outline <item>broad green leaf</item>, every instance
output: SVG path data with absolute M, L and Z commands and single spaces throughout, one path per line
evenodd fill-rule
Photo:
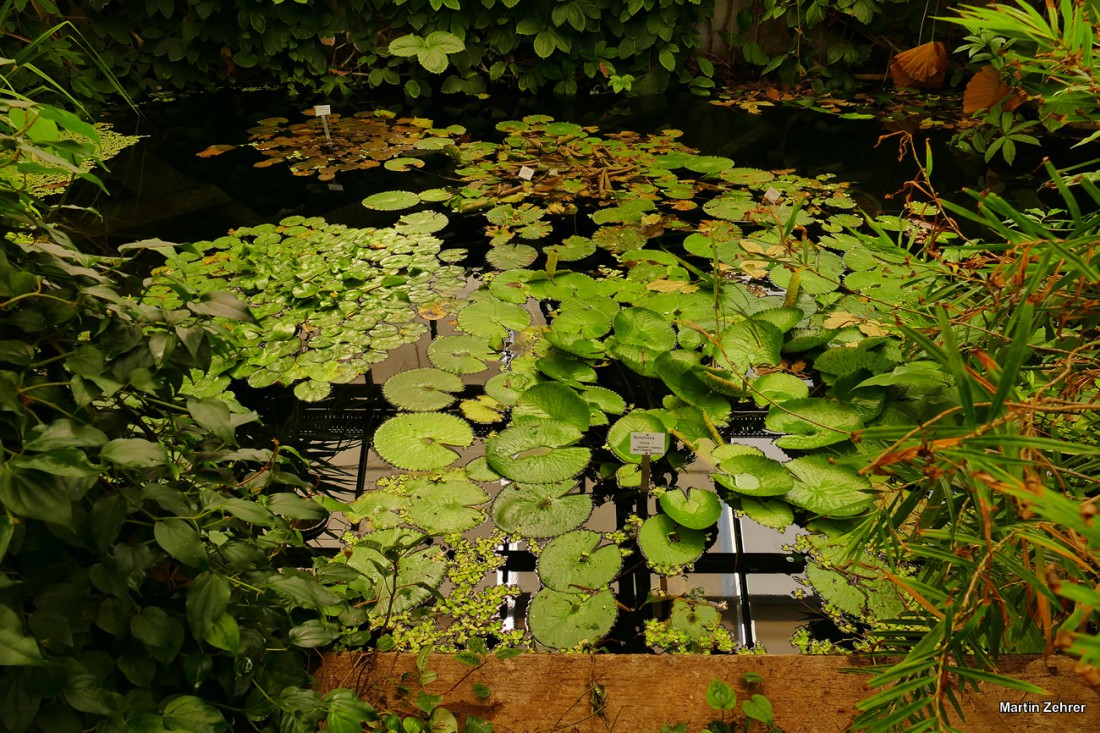
M 495 499 L 492 509 L 492 517 L 497 526 L 507 532 L 515 532 L 527 537 L 539 538 L 556 536 L 577 528 L 589 518 L 593 508 L 591 496 L 581 494 L 565 494 L 572 489 L 572 484 L 545 483 L 521 485 L 513 484 L 502 490 Z
M 609 583 L 617 576 L 622 564 L 622 554 L 618 546 L 610 544 L 597 548 L 601 540 L 600 534 L 585 530 L 580 530 L 561 535 L 550 541 L 541 551 L 538 560 L 538 576 L 546 587 L 565 592 L 574 592 L 579 589 L 596 589 Z
M 203 640 L 216 620 L 226 612 L 231 594 L 230 584 L 223 576 L 210 572 L 204 572 L 195 578 L 187 592 L 186 603 L 186 613 L 193 636 L 199 640 Z
M 459 458 L 455 448 L 465 448 L 472 444 L 474 436 L 469 423 L 453 415 L 429 413 L 401 414 L 383 423 L 375 433 L 373 441 L 374 448 L 383 459 L 395 466 L 408 470 L 427 471 L 448 466 Z
M 615 599 L 610 590 L 604 590 L 592 596 L 582 592 L 574 593 L 565 593 L 544 587 L 532 600 L 528 615 L 528 621 L 533 637 L 540 643 L 551 648 L 562 649 L 572 648 L 583 642 L 594 643 L 598 641 L 610 631 L 616 617 Z
M 163 446 L 144 439 L 134 438 L 122 438 L 109 441 L 102 447 L 101 456 L 104 460 L 126 467 L 145 468 L 163 465 L 169 462 L 168 456 Z
M 677 523 L 691 529 L 702 530 L 714 525 L 717 521 L 722 511 L 721 503 L 715 493 L 701 489 L 691 488 L 685 493 L 679 489 L 670 489 L 660 496 L 659 503 L 662 510 Z
M 208 430 L 226 443 L 235 444 L 235 430 L 228 404 L 223 400 L 212 398 L 200 399 L 190 398 L 187 402 L 188 410 L 197 423 Z
M 583 433 L 572 425 L 550 420 L 511 427 L 492 437 L 486 442 L 486 457 L 490 466 L 500 474 L 514 481 L 530 483 L 545 483 L 570 479 L 584 469 L 590 458 L 590 452 L 587 448 L 571 447 L 583 437 Z
M 710 684 L 707 689 L 705 697 L 708 704 L 712 709 L 725 711 L 734 709 L 737 702 L 737 698 L 736 694 L 728 684 L 715 678 Z
M 186 565 L 197 567 L 205 565 L 207 560 L 198 532 L 190 523 L 181 519 L 169 518 L 156 520 L 154 525 L 153 532 L 158 545 L 170 555 Z
M 804 398 L 783 403 L 770 409 L 765 421 L 767 429 L 774 432 L 787 434 L 775 441 L 778 447 L 805 450 L 822 447 L 849 440 L 853 432 L 863 427 L 858 411 L 849 405 L 819 398 Z
M 638 534 L 638 546 L 656 572 L 666 572 L 670 569 L 693 563 L 702 553 L 705 546 L 705 534 L 701 531 L 692 529 L 679 525 L 670 517 L 664 514 L 657 514 L 645 520 Z

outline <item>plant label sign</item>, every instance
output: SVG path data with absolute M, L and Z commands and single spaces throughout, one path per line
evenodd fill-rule
M 326 116 L 331 114 L 331 105 L 316 105 L 314 108 L 314 112 L 315 116 L 322 117 Z
M 519 171 L 518 176 L 521 179 L 530 181 L 533 177 L 535 170 L 527 166 L 522 166 Z
M 774 205 L 780 200 L 781 196 L 780 191 L 773 187 L 769 187 L 765 193 L 763 198 L 769 203 Z
M 661 454 L 665 451 L 666 433 L 648 432 L 632 432 L 630 435 L 630 453 L 634 455 L 650 455 Z

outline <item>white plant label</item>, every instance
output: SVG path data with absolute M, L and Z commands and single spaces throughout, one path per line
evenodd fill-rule
M 522 166 L 518 174 L 518 177 L 524 180 L 532 180 L 535 170 L 531 168 L 526 166 Z
M 630 453 L 633 455 L 654 455 L 664 453 L 667 435 L 666 433 L 648 432 L 632 432 L 630 435 Z
M 769 187 L 765 193 L 764 198 L 768 203 L 772 204 L 776 204 L 781 198 L 781 194 L 778 190 L 773 187 Z
M 344 187 L 340 184 L 336 183 L 329 183 L 327 188 L 331 191 L 343 191 Z
M 331 105 L 318 105 L 314 107 L 314 114 L 319 117 L 327 116 L 331 114 Z

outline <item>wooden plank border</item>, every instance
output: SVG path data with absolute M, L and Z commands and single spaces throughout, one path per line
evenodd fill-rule
M 471 713 L 492 722 L 499 733 L 655 733 L 665 723 L 684 723 L 695 733 L 716 716 L 705 703 L 705 691 L 712 678 L 727 681 L 742 699 L 758 692 L 767 696 L 773 704 L 776 724 L 786 732 L 828 733 L 848 730 L 856 712 L 856 703 L 870 694 L 867 675 L 845 671 L 867 667 L 868 660 L 858 657 L 777 655 L 750 656 L 525 654 L 504 661 L 490 658 L 476 669 L 445 654 L 431 654 L 427 668 L 439 676 L 423 689 L 416 682 L 416 656 L 407 654 L 331 653 L 323 655 L 315 672 L 321 691 L 348 686 L 381 708 L 409 712 L 415 708 L 397 689 L 402 686 L 444 696 L 444 705 L 462 720 Z M 1079 679 L 1071 660 L 1061 657 L 1016 656 L 1002 659 L 1001 672 L 1044 687 L 1048 696 L 1031 695 L 983 684 L 980 694 L 966 694 L 964 731 L 976 733 L 999 733 L 1055 731 L 1064 733 L 1100 731 L 1100 698 Z M 1084 710 L 1064 712 L 1043 711 L 1046 703 L 1084 706 Z M 473 683 L 488 685 L 492 695 L 484 701 L 473 694 Z M 755 686 L 743 683 L 745 672 L 758 672 L 766 681 Z M 1030 712 L 1002 712 L 1001 702 L 1019 705 Z M 598 710 L 597 688 L 602 696 L 603 708 Z

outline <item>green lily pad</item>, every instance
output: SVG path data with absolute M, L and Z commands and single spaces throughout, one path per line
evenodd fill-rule
M 745 320 L 723 328 L 719 341 L 721 345 L 721 350 L 708 343 L 705 347 L 723 368 L 744 372 L 752 366 L 774 366 L 781 361 L 780 349 L 783 342 L 783 333 L 769 322 Z
M 531 321 L 529 312 L 520 305 L 509 303 L 493 297 L 471 304 L 462 309 L 458 315 L 458 326 L 466 333 L 488 339 L 501 339 L 507 336 L 510 331 L 519 331 L 528 327 Z
M 488 369 L 486 362 L 498 359 L 500 354 L 491 348 L 485 339 L 477 336 L 443 336 L 432 341 L 427 350 L 429 361 L 439 369 L 457 374 L 474 374 Z
M 853 516 L 862 512 L 871 504 L 872 497 L 863 490 L 869 488 L 869 482 L 850 467 L 830 463 L 828 457 L 815 455 L 795 459 L 784 465 L 798 478 L 798 483 L 784 497 L 789 503 L 821 516 L 844 517 Z
M 758 377 L 751 382 L 753 400 L 759 407 L 776 403 L 783 403 L 808 397 L 809 393 L 809 387 L 804 381 L 793 375 L 781 372 L 774 372 Z
M 331 383 L 324 381 L 319 381 L 312 379 L 295 384 L 294 393 L 297 398 L 305 402 L 318 402 L 328 397 L 331 391 Z
M 551 378 L 578 388 L 585 382 L 596 382 L 598 373 L 588 363 L 561 351 L 557 351 L 537 360 L 536 367 L 542 373 Z
M 641 229 L 631 225 L 620 225 L 618 226 L 602 226 L 593 233 L 592 240 L 597 246 L 612 252 L 623 252 L 643 247 L 647 240 Z
M 555 420 L 572 426 L 582 431 L 588 429 L 590 422 L 590 411 L 588 405 L 571 387 L 555 382 L 548 382 L 532 386 L 523 393 L 513 408 L 513 421 L 516 426 L 548 420 Z
M 740 496 L 740 509 L 752 520 L 764 526 L 783 531 L 794 523 L 794 515 L 791 506 L 779 498 L 767 499 L 758 499 L 747 496 Z
M 405 508 L 405 498 L 381 491 L 370 491 L 357 498 L 349 505 L 350 510 L 345 513 L 348 520 L 353 523 L 368 521 L 371 529 L 386 529 L 394 527 L 402 523 L 403 519 L 398 513 Z
M 770 323 L 777 327 L 782 333 L 786 333 L 796 326 L 804 319 L 805 315 L 801 309 L 791 306 L 780 306 L 782 307 L 769 308 L 753 313 L 752 317 L 755 322 L 765 321 Z
M 502 477 L 489 466 L 487 461 L 484 456 L 479 456 L 468 463 L 463 469 L 466 475 L 469 480 L 481 483 L 487 483 L 499 481 Z
M 516 404 L 523 393 L 537 382 L 537 378 L 522 372 L 504 372 L 494 376 L 487 381 L 484 388 L 487 395 L 504 405 L 510 406 Z
M 460 408 L 465 418 L 473 422 L 486 425 L 495 423 L 504 419 L 503 409 L 505 409 L 503 405 L 487 395 L 483 394 L 474 399 L 463 400 L 460 404 Z
M 694 172 L 713 175 L 721 173 L 733 167 L 734 161 L 728 158 L 719 156 L 693 156 L 686 161 L 683 167 Z
M 591 497 L 584 494 L 565 494 L 574 487 L 571 481 L 564 484 L 559 483 L 511 485 L 501 490 L 493 504 L 491 516 L 498 527 L 509 533 L 518 533 L 525 537 L 540 538 L 557 536 L 581 526 L 589 517 L 593 508 Z
M 742 168 L 728 168 L 722 171 L 720 175 L 723 180 L 736 185 L 753 186 L 761 186 L 775 180 L 775 175 L 769 171 L 752 168 L 740 167 Z
M 424 161 L 418 158 L 402 157 L 389 159 L 384 163 L 384 167 L 388 170 L 399 172 L 403 172 L 407 171 L 411 168 L 421 168 L 425 166 Z
M 668 432 L 664 423 L 650 411 L 634 410 L 616 421 L 609 429 L 607 439 L 609 447 L 620 459 L 627 463 L 641 463 L 643 456 L 630 453 L 630 433 L 635 432 L 647 432 L 664 433 Z M 653 454 L 653 458 L 663 457 L 665 450 L 658 454 Z M 669 441 L 666 437 L 666 452 L 669 446 Z
M 589 449 L 574 446 L 583 436 L 582 431 L 572 425 L 550 420 L 535 423 L 511 427 L 489 439 L 486 444 L 486 456 L 490 466 L 500 474 L 514 481 L 543 483 L 570 479 L 586 467 L 591 457 Z
M 387 380 L 383 386 L 383 394 L 388 401 L 399 409 L 418 412 L 425 412 L 442 410 L 454 402 L 456 398 L 454 394 L 463 391 L 464 385 L 461 378 L 455 374 L 432 368 L 421 368 L 398 373 Z
M 784 464 L 761 455 L 739 455 L 719 460 L 719 471 L 712 474 L 712 478 L 719 484 L 738 494 L 758 497 L 777 496 L 785 494 L 794 487 L 794 479 Z
M 455 480 L 436 482 L 425 479 L 419 479 L 409 484 L 409 492 L 407 514 L 409 521 L 429 534 L 440 535 L 461 532 L 476 526 L 485 519 L 485 511 L 477 507 L 489 502 L 489 496 L 481 487 L 467 481 Z
M 646 519 L 638 533 L 638 546 L 652 567 L 660 573 L 660 568 L 673 568 L 692 563 L 703 553 L 705 546 L 705 533 L 679 525 L 670 517 L 664 514 L 658 514 Z
M 594 590 L 611 582 L 617 576 L 622 564 L 622 553 L 618 546 L 611 544 L 597 549 L 602 537 L 597 533 L 585 530 L 578 530 L 559 536 L 549 542 L 541 551 L 538 562 L 538 574 L 544 586 L 564 592 L 574 592 L 579 589 Z
M 625 400 L 618 393 L 606 388 L 597 386 L 585 386 L 580 393 L 581 397 L 590 404 L 595 406 L 604 413 L 613 414 L 622 414 L 626 408 Z
M 565 593 L 546 588 L 538 592 L 532 600 L 528 613 L 528 624 L 536 641 L 548 647 L 559 649 L 569 649 L 584 642 L 595 643 L 608 633 L 614 624 L 617 612 L 614 595 L 606 589 L 592 596 L 585 593 Z
M 501 244 L 491 248 L 486 257 L 487 262 L 493 267 L 499 270 L 513 270 L 525 268 L 533 263 L 538 258 L 538 251 L 533 247 L 523 244 Z
M 676 599 L 673 603 L 670 619 L 671 625 L 674 629 L 683 633 L 694 640 L 712 632 L 717 628 L 721 621 L 721 614 L 714 606 L 698 603 L 691 603 L 683 599 Z
M 418 194 L 409 191 L 395 190 L 375 194 L 364 199 L 362 203 L 365 207 L 376 210 L 393 211 L 408 208 L 419 204 L 421 200 Z
M 662 510 L 677 523 L 691 529 L 702 530 L 714 525 L 722 513 L 722 504 L 715 493 L 702 489 L 690 488 L 686 494 L 678 489 L 671 489 L 662 494 L 659 501 Z
M 765 426 L 769 431 L 788 434 L 776 440 L 776 445 L 782 448 L 805 450 L 823 447 L 848 440 L 851 432 L 858 430 L 863 426 L 858 410 L 846 404 L 818 398 L 805 398 L 787 402 L 780 406 L 772 406 L 765 420 Z
M 445 467 L 457 460 L 458 455 L 452 447 L 467 447 L 472 444 L 474 437 L 472 429 L 467 422 L 453 415 L 433 413 L 416 413 L 399 415 L 388 420 L 377 429 L 374 436 L 374 447 L 377 453 L 390 464 L 407 470 L 426 471 Z
M 559 262 L 571 262 L 583 259 L 595 253 L 596 245 L 590 238 L 575 235 L 567 238 L 559 244 L 548 246 L 544 250 L 547 254 L 556 256 Z

